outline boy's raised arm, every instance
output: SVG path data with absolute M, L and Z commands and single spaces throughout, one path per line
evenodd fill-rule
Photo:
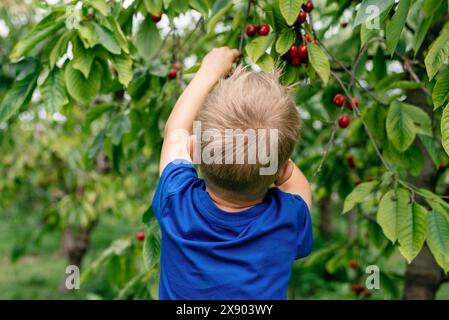
M 278 188 L 285 192 L 293 194 L 297 194 L 301 196 L 308 206 L 310 211 L 312 207 L 312 197 L 311 188 L 309 183 L 307 179 L 301 171 L 293 162 L 294 161 L 289 160 L 288 165 L 287 171 L 289 172 L 284 175 L 288 178 L 279 184 L 278 183 Z
M 179 98 L 173 109 L 165 126 L 164 135 L 164 140 L 161 153 L 159 170 L 161 174 L 167 164 L 176 159 L 185 159 L 191 161 L 188 147 L 189 137 L 192 131 L 193 122 L 196 117 L 208 94 L 220 78 L 224 76 L 231 70 L 233 62 L 238 58 L 239 54 L 238 50 L 224 47 L 214 49 L 205 56 L 198 72 Z

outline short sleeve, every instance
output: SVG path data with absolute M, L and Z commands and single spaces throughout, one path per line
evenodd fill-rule
M 165 207 L 168 199 L 172 195 L 181 192 L 191 186 L 198 178 L 196 170 L 193 164 L 186 160 L 174 160 L 168 164 L 163 170 L 152 201 L 152 206 L 157 218 L 160 218 Z
M 298 212 L 298 223 L 297 246 L 296 259 L 300 259 L 309 255 L 312 249 L 313 245 L 313 240 L 312 223 L 309 209 L 307 205 L 303 199 L 298 195 L 293 195 L 293 200 L 297 203 L 300 208 Z

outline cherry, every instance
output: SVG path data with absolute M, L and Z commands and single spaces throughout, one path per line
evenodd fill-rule
M 357 295 L 359 295 L 364 289 L 362 285 L 360 284 L 352 284 L 351 286 L 351 290 Z
M 310 0 L 307 3 L 302 5 L 302 9 L 306 12 L 308 13 L 312 11 L 314 7 L 313 2 Z
M 307 13 L 302 10 L 301 10 L 297 18 L 297 22 L 300 24 L 302 24 L 306 21 L 307 17 Z
M 303 60 L 307 60 L 308 58 L 308 53 L 307 46 L 303 45 L 300 45 L 298 49 L 299 53 L 299 57 Z
M 174 68 L 173 68 L 169 70 L 168 77 L 170 79 L 175 79 L 177 76 L 177 72 L 178 70 Z
M 249 24 L 246 29 L 246 32 L 247 36 L 252 37 L 256 35 L 258 30 L 257 26 L 254 24 Z
M 372 291 L 368 289 L 364 289 L 366 290 L 363 290 L 362 295 L 366 298 L 368 298 L 372 295 Z
M 145 238 L 145 233 L 143 232 L 140 232 L 136 233 L 136 239 L 140 241 L 143 241 Z
M 270 26 L 267 24 L 263 24 L 259 26 L 258 30 L 258 34 L 261 36 L 265 36 L 269 34 L 270 30 Z
M 338 117 L 338 124 L 340 128 L 347 128 L 349 126 L 350 122 L 350 117 L 347 115 L 342 115 Z
M 304 34 L 303 36 L 303 40 L 306 42 L 310 43 L 311 41 L 310 35 L 308 34 Z
M 160 15 L 151 15 L 151 20 L 156 23 L 160 21 L 162 17 L 162 13 L 158 14 Z
M 355 165 L 353 156 L 350 153 L 346 158 L 347 161 L 350 168 L 355 168 Z
M 352 269 L 356 269 L 358 266 L 359 265 L 357 260 L 355 259 L 353 259 L 348 262 L 348 267 Z
M 319 43 L 317 39 L 314 39 L 312 42 L 313 44 L 318 45 L 318 43 Z
M 345 101 L 345 99 L 343 95 L 339 93 L 340 94 L 336 94 L 333 99 L 333 104 L 339 107 L 342 107 L 344 105 Z
M 292 57 L 290 61 L 292 65 L 300 65 L 301 63 L 301 59 L 298 57 Z
M 299 57 L 299 47 L 294 45 L 290 47 L 289 52 L 289 57 L 291 58 L 295 58 Z
M 348 22 L 341 22 L 340 27 L 342 28 L 346 28 L 348 26 Z
M 352 100 L 353 105 L 357 108 L 358 108 L 359 104 L 359 102 L 357 98 L 353 97 Z M 352 104 L 348 101 L 347 100 L 346 104 L 349 109 L 349 110 L 353 110 L 353 108 Z

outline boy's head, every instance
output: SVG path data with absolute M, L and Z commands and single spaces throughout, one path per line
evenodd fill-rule
M 198 120 L 201 126 L 201 148 L 203 156 L 200 163 L 200 167 L 209 189 L 226 196 L 248 200 L 255 199 L 263 195 L 272 183 L 277 179 L 280 172 L 293 152 L 299 133 L 300 117 L 290 93 L 289 88 L 282 86 L 279 81 L 280 72 L 264 73 L 250 72 L 239 66 L 230 77 L 222 80 L 209 95 L 198 116 Z M 213 161 L 204 161 L 204 154 L 212 156 Z M 275 165 L 272 171 L 265 168 Z

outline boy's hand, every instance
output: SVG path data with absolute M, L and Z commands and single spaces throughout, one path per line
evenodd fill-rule
M 205 76 L 210 77 L 215 81 L 226 75 L 231 71 L 233 62 L 241 55 L 237 49 L 231 49 L 227 47 L 213 48 L 203 59 L 199 72 L 200 73 Z

